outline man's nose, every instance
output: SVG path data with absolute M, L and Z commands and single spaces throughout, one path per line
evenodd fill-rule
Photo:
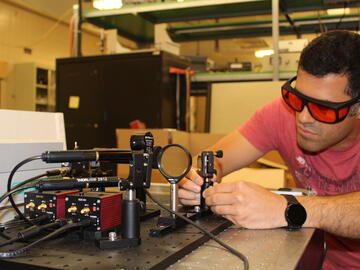
M 297 118 L 299 122 L 304 124 L 305 123 L 312 123 L 316 121 L 311 115 L 309 111 L 307 106 L 304 106 L 303 110 L 301 112 L 297 112 Z

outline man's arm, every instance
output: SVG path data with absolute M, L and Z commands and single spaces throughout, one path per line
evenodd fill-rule
M 223 216 L 239 226 L 252 229 L 260 229 L 281 227 L 287 225 L 285 218 L 285 209 L 287 205 L 285 198 L 281 195 L 275 194 L 256 184 L 240 181 L 236 182 L 222 183 L 207 189 L 204 193 L 206 200 L 206 204 L 210 206 L 212 211 L 217 214 Z M 360 220 L 359 216 L 360 210 L 360 192 L 355 192 L 342 195 L 328 196 L 303 196 L 297 197 L 298 201 L 304 206 L 307 212 L 307 219 L 303 227 L 312 227 L 322 229 L 326 231 L 343 237 L 356 238 L 360 238 Z
M 223 176 L 231 172 L 246 166 L 257 160 L 259 158 L 264 154 L 247 141 L 247 140 L 237 129 L 220 140 L 214 145 L 206 150 L 213 151 L 222 150 L 224 154 L 223 158 L 215 158 L 215 162 L 214 166 L 217 170 L 217 174 L 213 180 L 213 181 L 220 182 L 222 177 Z M 188 173 L 187 177 L 180 182 L 179 197 L 180 202 L 185 205 L 195 205 L 199 204 L 200 198 L 200 187 L 204 181 L 196 172 L 194 168 Z
M 340 236 L 352 238 L 360 238 L 360 192 L 354 192 L 341 195 L 327 196 L 312 196 L 296 197 L 299 201 L 306 209 L 308 216 L 307 220 L 304 225 L 307 227 L 315 227 Z

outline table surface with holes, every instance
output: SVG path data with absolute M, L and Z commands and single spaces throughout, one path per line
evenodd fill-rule
M 92 241 L 71 241 L 61 238 L 51 240 L 32 248 L 29 252 L 18 258 L 0 259 L 0 269 L 33 270 L 49 269 L 104 270 L 111 269 L 124 270 L 155 269 L 184 270 L 211 269 L 218 270 L 220 266 L 229 269 L 245 269 L 242 261 L 212 240 L 205 242 L 203 234 L 193 227 L 189 225 L 182 229 L 161 238 L 154 238 L 149 236 L 148 231 L 155 226 L 157 218 L 141 223 L 142 244 L 136 247 L 123 249 L 99 250 Z M 312 269 L 304 263 L 308 260 L 305 255 L 307 250 L 311 250 L 312 262 L 318 260 L 315 265 L 319 265 L 320 254 L 322 242 L 315 239 L 316 231 L 312 229 L 303 229 L 296 231 L 288 231 L 284 229 L 260 230 L 250 230 L 233 227 L 224 230 L 218 235 L 219 239 L 242 253 L 248 258 L 250 269 L 268 270 L 273 269 L 285 270 L 294 269 Z M 208 216 L 196 222 L 210 231 L 216 230 L 221 222 L 219 217 Z M 0 251 L 9 249 L 9 247 L 2 247 Z
M 283 229 L 259 230 L 249 230 L 231 227 L 219 234 L 219 238 L 228 245 L 240 252 L 248 258 L 250 269 L 265 270 L 270 270 L 311 269 L 320 269 L 323 257 L 323 233 L 310 228 L 303 229 L 296 231 L 287 231 Z M 226 250 L 214 241 L 210 240 L 190 253 L 168 268 L 168 270 L 197 270 L 204 269 L 205 265 L 207 270 L 219 270 L 222 266 L 225 269 L 244 269 L 244 265 L 241 260 Z

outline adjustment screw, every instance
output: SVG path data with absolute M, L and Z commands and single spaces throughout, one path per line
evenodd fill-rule
M 221 150 L 219 150 L 215 152 L 215 156 L 219 158 L 222 158 L 223 156 L 223 151 Z
M 115 241 L 117 239 L 117 235 L 116 232 L 110 232 L 109 235 L 109 240 L 111 241 Z

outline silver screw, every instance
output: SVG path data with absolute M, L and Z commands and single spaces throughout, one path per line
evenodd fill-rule
M 116 232 L 110 232 L 109 235 L 109 240 L 111 241 L 115 241 L 117 239 L 117 235 Z

